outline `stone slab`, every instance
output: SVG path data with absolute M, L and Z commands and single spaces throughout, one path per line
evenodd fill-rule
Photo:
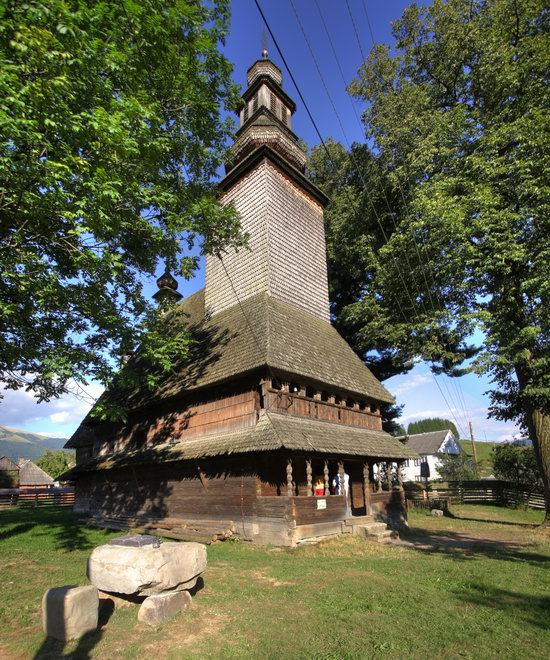
M 42 601 L 42 621 L 45 634 L 56 639 L 64 641 L 80 638 L 87 633 L 96 630 L 98 625 L 98 615 L 99 603 L 98 590 L 93 586 L 69 586 L 51 588 L 45 592 Z
M 160 541 L 157 537 L 150 535 L 131 535 L 117 538 L 108 541 L 106 545 L 111 545 L 129 547 L 137 547 L 152 546 L 158 548 L 160 545 Z
M 175 591 L 157 595 L 153 595 L 146 598 L 142 604 L 138 613 L 138 620 L 149 625 L 154 626 L 158 625 L 171 618 L 179 612 L 187 609 L 191 604 L 192 598 L 188 591 Z
M 92 584 L 102 591 L 120 594 L 133 594 L 147 596 L 170 591 L 190 589 L 195 585 L 196 579 L 207 567 L 206 546 L 198 543 L 166 542 L 157 547 L 150 545 L 139 547 L 133 547 L 110 545 L 103 545 L 94 549 L 88 561 L 87 574 Z

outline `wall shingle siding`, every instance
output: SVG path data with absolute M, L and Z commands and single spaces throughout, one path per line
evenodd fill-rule
M 323 213 L 322 207 L 310 198 L 268 161 L 264 160 L 223 196 L 223 203 L 234 203 L 241 218 L 242 230 L 250 236 L 249 250 L 244 249 L 237 253 L 232 251 L 223 256 L 223 261 L 229 277 L 218 257 L 208 256 L 206 260 L 206 309 L 215 314 L 258 293 L 267 292 L 273 297 L 295 305 L 329 322 L 329 307 Z

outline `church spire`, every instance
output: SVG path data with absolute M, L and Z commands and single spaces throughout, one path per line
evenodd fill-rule
M 239 111 L 240 127 L 234 144 L 231 149 L 229 159 L 226 163 L 226 173 L 230 172 L 255 149 L 267 145 L 279 154 L 293 167 L 304 173 L 307 156 L 292 129 L 292 116 L 296 109 L 294 101 L 284 90 L 282 85 L 283 79 L 281 69 L 268 58 L 267 43 L 263 40 L 262 58 L 253 63 L 246 73 L 248 86 L 242 96 L 242 103 Z

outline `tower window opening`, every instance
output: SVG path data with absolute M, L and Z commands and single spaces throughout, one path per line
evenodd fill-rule
M 276 99 L 275 95 L 271 92 L 270 93 L 270 109 L 275 115 L 276 113 Z
M 282 388 L 282 385 L 280 381 L 278 379 L 274 378 L 273 377 L 271 384 L 272 389 L 279 390 L 283 389 Z
M 339 395 L 335 395 L 334 398 L 334 402 L 336 405 L 340 405 L 342 404 L 342 400 L 340 396 Z
M 287 108 L 283 104 L 282 109 L 281 117 L 284 124 L 285 123 L 288 127 L 289 123 L 289 113 Z
M 365 401 L 359 401 L 359 410 L 364 412 L 367 408 L 367 405 Z
M 311 386 L 307 386 L 306 389 L 306 397 L 310 398 L 314 398 L 314 397 L 316 390 L 312 387 Z
M 293 382 L 291 382 L 289 386 L 289 392 L 294 394 L 299 393 L 300 389 L 300 387 L 297 383 Z
M 355 403 L 354 399 L 352 398 L 347 398 L 346 401 L 346 407 L 351 408 L 353 408 Z
M 249 116 L 249 112 L 248 103 L 247 103 L 244 108 L 243 117 L 243 122 L 245 122 L 247 121 Z
M 321 401 L 326 402 L 328 402 L 329 398 L 329 396 L 328 392 L 324 391 L 322 391 L 321 394 Z
M 258 103 L 259 103 L 258 99 L 258 95 L 255 95 L 253 101 L 253 113 L 257 111 L 258 109 Z

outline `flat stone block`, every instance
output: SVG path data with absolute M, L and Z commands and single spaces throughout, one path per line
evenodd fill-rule
M 207 559 L 206 546 L 198 543 L 166 542 L 157 547 L 149 545 L 131 547 L 119 545 L 103 545 L 94 549 L 88 561 L 87 574 L 92 584 L 102 591 L 118 594 L 133 594 L 147 596 L 172 591 L 189 589 L 193 587 L 197 577 L 207 568 Z
M 192 598 L 188 591 L 176 591 L 147 597 L 142 604 L 138 613 L 138 620 L 149 625 L 154 626 L 158 625 L 172 617 L 179 612 L 187 609 L 192 602 Z
M 45 592 L 42 601 L 42 615 L 43 629 L 46 635 L 62 641 L 79 638 L 89 632 L 96 630 L 98 625 L 98 615 L 99 599 L 96 587 L 91 586 L 67 586 L 52 588 Z
M 441 510 L 437 509 L 432 509 L 431 511 L 431 515 L 434 516 L 438 517 L 439 516 L 443 516 L 444 514 L 445 513 Z

